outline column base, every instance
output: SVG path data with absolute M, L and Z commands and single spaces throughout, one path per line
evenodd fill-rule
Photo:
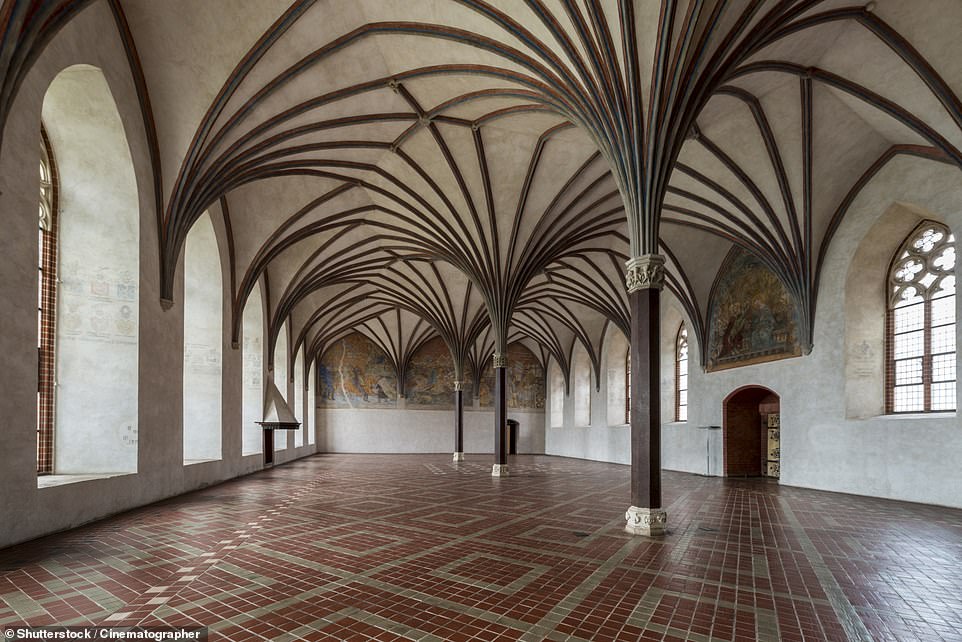
M 456 462 L 462 462 L 465 460 L 464 456 L 464 452 L 454 452 L 453 455 L 453 461 Z
M 493 464 L 492 468 L 491 477 L 505 477 L 509 476 L 508 468 L 508 464 Z
M 625 515 L 627 522 L 625 529 L 628 533 L 636 535 L 654 536 L 665 535 L 667 520 L 667 514 L 665 510 L 660 508 L 642 508 L 630 506 Z

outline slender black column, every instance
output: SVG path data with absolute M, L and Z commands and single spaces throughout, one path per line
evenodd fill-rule
M 455 397 L 455 447 L 453 461 L 464 461 L 463 436 L 463 423 L 464 415 L 462 382 L 458 381 L 454 383 L 455 389 L 454 393 Z
M 660 453 L 661 449 L 660 366 L 660 292 L 664 277 L 664 259 L 656 255 L 648 255 L 628 261 L 629 306 L 631 315 L 631 403 L 630 412 L 631 434 L 631 506 L 626 514 L 627 523 L 626 530 L 634 534 L 653 535 L 663 534 L 668 517 L 662 507 Z
M 495 388 L 494 395 L 495 417 L 495 462 L 492 468 L 492 476 L 507 476 L 508 472 L 505 435 L 507 415 L 506 402 L 506 360 L 504 354 L 496 353 L 494 357 Z

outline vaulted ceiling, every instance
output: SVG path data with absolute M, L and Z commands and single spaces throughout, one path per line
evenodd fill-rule
M 810 341 L 822 258 L 855 195 L 890 158 L 906 154 L 925 162 L 960 164 L 962 143 L 962 5 L 954 0 L 850 2 L 835 0 L 489 0 L 108 0 L 34 3 L 6 1 L 3 20 L 26 36 L 3 41 L 2 117 L 26 68 L 63 22 L 98 1 L 109 6 L 126 41 L 152 142 L 167 296 L 172 295 L 177 259 L 192 223 L 207 210 L 219 208 L 230 225 L 236 333 L 246 298 L 259 278 L 268 277 L 272 338 L 289 318 L 295 341 L 317 356 L 335 339 L 356 327 L 402 352 L 438 332 L 466 366 L 517 339 L 566 366 L 576 340 L 597 360 L 606 328 L 629 329 L 623 263 L 632 256 L 656 250 L 668 256 L 668 290 L 678 299 L 702 344 L 710 289 L 721 262 L 734 245 L 754 253 L 780 276 L 802 311 L 804 341 Z

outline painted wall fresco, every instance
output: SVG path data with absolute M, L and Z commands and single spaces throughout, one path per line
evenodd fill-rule
M 73 260 L 64 262 L 60 289 L 58 317 L 62 341 L 77 341 L 87 343 L 102 343 L 136 345 L 137 341 L 138 288 L 133 272 L 107 265 L 95 267 Z
M 408 368 L 405 379 L 406 407 L 428 407 L 438 409 L 453 408 L 453 384 L 455 377 L 453 362 L 446 344 L 440 337 L 436 337 L 423 345 L 414 356 Z M 464 390 L 471 390 L 467 385 Z
M 543 368 L 533 353 L 521 344 L 513 344 L 508 347 L 507 356 L 508 365 L 507 372 L 507 406 L 512 409 L 543 410 L 545 406 L 545 374 Z M 494 374 L 489 362 L 483 372 L 480 389 L 480 402 L 482 407 L 493 407 Z
M 371 341 L 359 333 L 352 333 L 329 348 L 320 361 L 318 375 L 317 406 L 331 408 L 388 408 L 397 406 L 397 381 L 392 364 L 386 354 Z
M 388 408 L 397 406 L 397 383 L 393 368 L 387 356 L 371 341 L 359 333 L 353 333 L 330 347 L 320 361 L 318 371 L 317 406 L 331 408 Z M 414 356 L 405 376 L 405 408 L 453 409 L 453 392 L 454 370 L 450 354 L 442 339 L 436 338 L 426 343 Z M 543 410 L 545 406 L 545 379 L 544 370 L 534 355 L 522 345 L 514 344 L 508 348 L 508 405 L 510 409 Z M 486 408 L 492 407 L 494 376 L 489 362 L 483 373 L 480 388 L 480 406 Z M 465 409 L 470 410 L 474 405 L 474 374 L 469 370 L 465 375 Z
M 709 309 L 709 346 L 707 370 L 719 370 L 801 355 L 798 333 L 798 311 L 780 279 L 756 258 L 740 250 L 735 250 L 724 262 L 715 283 Z

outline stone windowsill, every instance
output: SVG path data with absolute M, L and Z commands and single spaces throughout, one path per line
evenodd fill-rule
M 222 461 L 219 459 L 191 459 L 189 460 L 184 460 L 183 465 L 188 466 L 199 464 L 209 463 L 213 462 Z
M 903 413 L 878 415 L 870 419 L 889 420 L 923 420 L 952 419 L 957 417 L 957 413 L 953 411 L 946 412 L 920 413 Z
M 71 484 L 136 474 L 137 473 L 122 472 L 118 473 L 80 474 L 58 475 L 42 475 L 37 477 L 37 487 L 40 489 Z

